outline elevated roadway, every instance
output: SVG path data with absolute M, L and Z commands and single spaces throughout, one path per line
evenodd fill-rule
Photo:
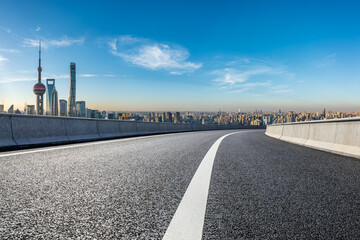
M 187 233 L 196 239 L 360 239 L 360 163 L 359 159 L 324 152 L 285 142 L 266 136 L 263 130 L 227 130 L 180 133 L 101 141 L 5 152 L 0 152 L 0 239 L 176 239 L 187 239 Z

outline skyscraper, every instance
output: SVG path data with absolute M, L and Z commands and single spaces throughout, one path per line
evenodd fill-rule
M 70 82 L 69 89 L 68 110 L 68 115 L 71 117 L 75 117 L 76 115 L 76 67 L 75 63 L 71 62 L 70 65 Z
M 54 87 L 53 91 L 52 89 L 51 102 L 51 115 L 56 116 L 58 116 L 58 94 L 56 88 Z
M 59 99 L 60 110 L 60 114 L 58 115 L 63 116 L 67 116 L 67 101 L 63 99 L 62 99 L 60 101 Z
M 24 110 L 25 114 L 30 115 L 34 115 L 35 113 L 35 106 L 33 105 L 25 105 L 25 109 Z
M 2 103 L 0 106 L 0 113 L 3 113 L 4 111 L 4 105 Z
M 43 115 L 43 94 L 44 94 L 46 90 L 45 85 L 41 83 L 41 74 L 42 70 L 41 65 L 41 41 L 39 41 L 39 58 L 38 77 L 38 83 L 35 84 L 33 88 L 33 91 L 36 96 L 36 101 L 37 115 Z
M 76 109 L 77 117 L 86 117 L 86 110 L 85 101 L 77 101 L 76 104 Z
M 55 87 L 55 79 L 47 79 L 46 82 L 47 93 L 46 96 L 46 115 L 53 115 L 51 114 L 52 98 L 52 93 Z
M 8 113 L 14 113 L 14 105 L 11 105 L 9 109 L 8 108 Z
M 167 112 L 166 115 L 166 122 L 171 122 L 169 123 L 173 122 L 172 115 L 172 113 L 171 112 Z
M 179 123 L 180 121 L 180 112 L 175 112 L 174 115 L 174 123 Z

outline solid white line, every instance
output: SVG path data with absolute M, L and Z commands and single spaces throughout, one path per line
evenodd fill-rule
M 135 137 L 126 138 L 113 140 L 101 140 L 94 142 L 78 144 L 62 146 L 58 147 L 54 147 L 36 150 L 26 151 L 4 154 L 0 155 L 0 159 L 2 157 L 7 157 L 11 156 L 27 154 L 43 152 L 50 151 L 66 149 L 73 148 L 88 146 L 102 144 L 106 144 L 115 142 L 119 142 L 135 140 L 142 139 L 157 137 L 166 136 L 176 135 L 183 134 L 182 132 L 179 133 L 163 134 L 147 136 Z
M 203 228 L 207 201 L 210 182 L 214 160 L 219 146 L 223 139 L 230 135 L 239 133 L 252 132 L 250 131 L 243 131 L 239 132 L 234 132 L 223 136 L 216 141 L 209 150 L 201 162 L 188 187 L 177 209 L 163 238 L 163 240 L 198 240 L 202 239 Z

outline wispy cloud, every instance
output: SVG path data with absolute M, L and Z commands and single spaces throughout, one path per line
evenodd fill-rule
M 335 65 L 336 60 L 336 56 L 337 54 L 335 53 L 331 53 L 333 54 L 330 54 L 326 56 L 322 59 L 318 61 L 313 62 L 313 67 L 318 68 L 320 68 L 333 65 L 334 63 Z
M 293 74 L 286 70 L 286 66 L 270 61 L 260 60 L 262 59 L 243 58 L 239 58 L 235 60 L 224 64 L 228 67 L 218 70 L 211 71 L 213 75 L 217 76 L 213 81 L 220 90 L 225 90 L 231 93 L 245 92 L 253 90 L 262 89 L 262 92 L 267 92 L 269 88 L 273 85 L 272 81 L 273 82 L 288 80 L 294 78 Z
M 11 33 L 11 29 L 7 27 L 4 27 L 0 26 L 0 29 L 7 32 L 7 33 Z
M 146 39 L 138 38 L 130 36 L 121 36 L 107 42 L 109 46 L 111 54 L 121 57 L 126 61 L 138 66 L 153 70 L 164 70 L 168 71 L 172 74 L 184 74 L 182 73 L 193 71 L 202 67 L 202 63 L 196 63 L 188 61 L 190 55 L 188 50 L 178 45 L 161 43 Z
M 0 65 L 5 62 L 9 61 L 9 60 L 1 55 L 0 56 Z
M 1 77 L 0 75 L 0 83 L 20 82 L 27 81 L 36 81 L 37 79 L 37 72 L 34 70 L 29 71 L 27 70 L 18 71 L 18 72 L 23 74 L 20 75 L 15 77 Z M 50 79 L 69 79 L 69 74 L 44 74 L 42 77 L 43 80 Z M 104 75 L 89 74 L 85 73 L 86 74 L 78 74 L 77 77 L 84 78 L 89 78 L 101 76 L 106 76 Z
M 105 74 L 102 76 L 107 77 L 117 77 L 120 75 L 112 74 Z
M 47 39 L 41 40 L 41 43 L 43 48 L 54 47 L 67 47 L 73 45 L 81 45 L 84 43 L 85 39 L 83 38 L 76 39 L 72 39 L 65 37 L 64 38 L 56 40 L 56 39 L 49 40 Z M 24 38 L 23 45 L 25 47 L 38 47 L 39 43 L 39 40 L 37 39 L 30 39 L 26 38 L 25 40 Z
M 16 49 L 12 49 L 0 48 L 0 52 L 11 53 L 20 53 L 21 51 Z
M 37 77 L 35 76 L 33 77 L 0 77 L 0 83 L 6 83 L 15 82 L 32 81 L 36 81 Z
M 254 82 L 241 84 L 237 85 L 230 90 L 229 93 L 237 93 L 249 91 L 255 88 L 263 87 L 267 87 L 271 86 L 271 82 L 269 81 L 265 81 L 267 82 Z
M 87 78 L 91 77 L 95 77 L 98 75 L 92 74 L 81 74 L 77 76 Z
M 29 81 L 37 81 L 37 75 L 36 71 L 22 71 L 20 72 L 27 73 L 34 73 L 30 75 L 29 74 L 19 75 L 21 76 L 0 77 L 0 83 L 20 82 Z M 43 80 L 48 79 L 67 79 L 69 78 L 69 74 L 44 74 L 42 77 Z
M 36 27 L 35 31 L 38 32 L 41 30 L 41 27 L 37 26 L 39 27 Z

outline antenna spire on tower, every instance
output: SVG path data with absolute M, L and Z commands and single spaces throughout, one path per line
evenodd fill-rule
M 41 65 L 41 38 L 39 41 L 39 68 Z

